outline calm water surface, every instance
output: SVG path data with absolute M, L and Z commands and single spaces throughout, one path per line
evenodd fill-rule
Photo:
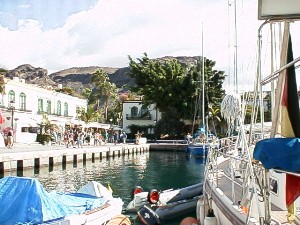
M 148 152 L 146 153 L 140 153 L 105 159 L 78 163 L 77 165 L 69 164 L 64 168 L 57 166 L 49 171 L 49 168 L 43 168 L 38 171 L 24 171 L 23 176 L 36 177 L 44 186 L 47 191 L 55 190 L 65 192 L 74 192 L 89 181 L 95 180 L 104 184 L 110 183 L 113 190 L 113 195 L 123 199 L 125 208 L 131 199 L 131 191 L 137 185 L 142 186 L 145 191 L 152 189 L 163 190 L 173 188 L 180 188 L 195 184 L 203 181 L 203 174 L 204 168 L 203 159 L 188 158 L 185 153 L 167 152 Z M 162 222 L 165 225 L 177 225 L 186 216 Z M 137 225 L 141 224 L 136 217 L 136 214 L 128 215 L 131 219 L 133 224 Z M 196 216 L 194 214 L 189 216 Z

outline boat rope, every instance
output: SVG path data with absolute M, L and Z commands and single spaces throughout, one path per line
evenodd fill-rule
M 240 96 L 236 93 L 233 92 L 225 96 L 221 104 L 221 114 L 222 116 L 226 121 L 228 125 L 228 134 L 230 134 L 234 131 L 236 118 L 238 117 L 241 111 L 241 100 Z

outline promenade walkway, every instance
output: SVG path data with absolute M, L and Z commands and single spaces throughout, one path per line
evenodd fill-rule
M 0 173 L 7 171 L 26 168 L 31 167 L 50 166 L 58 164 L 63 164 L 71 162 L 75 163 L 80 161 L 97 159 L 107 157 L 111 157 L 135 153 L 140 152 L 149 151 L 151 145 L 147 144 L 139 144 L 139 145 L 131 143 L 121 144 L 108 143 L 103 145 L 98 146 L 90 145 L 84 145 L 83 148 L 68 148 L 64 145 L 43 145 L 35 143 L 33 144 L 25 144 L 15 143 L 12 149 L 0 148 Z
M 68 149 L 71 151 L 75 150 L 77 149 L 77 145 L 76 148 L 66 148 L 66 146 L 62 144 L 61 145 L 57 144 L 49 145 L 44 145 L 37 143 L 28 144 L 26 143 L 14 143 L 14 145 L 12 149 L 9 149 L 5 147 L 1 147 L 0 150 L 0 154 L 8 153 L 25 152 L 42 151 L 61 150 Z M 119 144 L 107 143 L 105 144 L 100 146 L 88 145 L 84 145 L 83 148 L 88 149 L 94 148 L 98 148 L 112 146 L 124 146 L 124 144 Z M 131 144 L 126 143 L 125 145 L 133 145 L 133 143 Z

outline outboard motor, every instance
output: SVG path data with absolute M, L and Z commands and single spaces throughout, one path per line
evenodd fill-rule
M 145 205 L 139 209 L 137 213 L 138 215 L 139 220 L 145 225 L 161 225 L 161 223 L 159 219 L 159 216 L 149 207 Z

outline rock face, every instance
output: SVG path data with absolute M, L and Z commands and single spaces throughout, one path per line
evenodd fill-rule
M 13 77 L 20 77 L 18 78 L 23 79 L 28 83 L 35 84 L 41 86 L 41 87 L 52 86 L 55 88 L 60 84 L 64 86 L 72 87 L 76 92 L 81 92 L 85 88 L 92 88 L 93 86 L 91 83 L 91 77 L 93 73 L 100 69 L 107 73 L 111 82 L 116 84 L 119 89 L 125 85 L 130 86 L 134 84 L 134 79 L 128 76 L 129 69 L 128 67 L 120 68 L 100 67 L 96 66 L 84 67 L 75 67 L 63 70 L 53 73 L 49 75 L 46 69 L 40 68 L 36 68 L 28 64 L 25 64 L 7 72 L 5 75 L 5 77 L 13 79 Z M 167 56 L 159 59 L 160 60 L 177 59 L 180 63 L 185 64 L 194 63 L 200 57 L 171 57 Z
M 13 79 L 13 77 L 19 77 L 20 79 L 24 79 L 27 83 L 46 85 L 44 86 L 51 85 L 56 85 L 55 81 L 52 80 L 48 75 L 48 73 L 46 69 L 40 68 L 36 68 L 28 64 L 26 64 L 24 65 L 18 66 L 18 67 L 12 70 L 8 71 L 5 75 L 5 77 Z

